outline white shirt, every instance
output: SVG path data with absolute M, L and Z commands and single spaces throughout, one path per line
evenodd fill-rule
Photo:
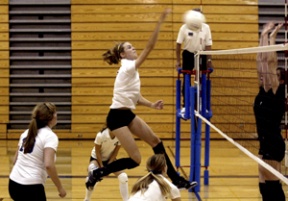
M 204 50 L 206 46 L 212 46 L 212 38 L 210 28 L 208 24 L 204 23 L 202 23 L 202 27 L 200 31 L 198 32 L 193 31 L 187 28 L 186 24 L 183 24 L 179 30 L 177 39 L 176 43 L 181 44 L 183 43 L 183 49 L 188 51 L 192 53 L 197 51 Z
M 136 68 L 135 64 L 135 60 L 131 60 L 123 59 L 121 61 L 121 66 L 116 77 L 114 84 L 114 88 L 113 95 L 112 104 L 110 107 L 111 109 L 115 109 L 124 107 L 132 109 L 135 109 L 140 96 L 140 83 L 139 74 Z
M 58 143 L 58 138 L 56 134 L 47 126 L 46 127 L 39 129 L 36 137 L 34 146 L 32 152 L 24 154 L 23 142 L 27 136 L 28 130 L 21 134 L 18 146 L 19 147 L 17 160 L 10 174 L 10 179 L 17 183 L 25 185 L 38 184 L 44 184 L 47 178 L 47 174 L 44 162 L 44 148 L 51 148 L 57 151 Z M 56 154 L 55 159 L 56 161 Z
M 111 139 L 108 128 L 107 128 L 101 132 L 98 132 L 95 139 L 94 143 L 97 145 L 101 145 L 101 153 L 102 161 L 106 161 L 109 160 L 112 153 L 116 146 L 121 145 L 118 139 L 115 137 L 112 139 Z M 96 153 L 95 146 L 94 146 L 91 152 L 91 156 L 96 159 L 97 159 Z
M 158 182 L 154 180 L 154 181 L 150 183 L 147 190 L 142 194 L 140 190 L 136 193 L 130 196 L 131 197 L 127 200 L 130 201 L 166 201 L 167 198 L 162 195 Z M 171 188 L 170 195 L 169 193 L 168 198 L 173 199 L 180 197 L 181 197 L 181 195 L 179 189 L 167 179 L 164 176 L 160 175 L 170 186 Z

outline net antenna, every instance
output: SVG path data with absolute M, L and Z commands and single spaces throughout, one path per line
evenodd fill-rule
M 204 51 L 198 51 L 195 57 L 196 59 L 195 64 L 195 68 L 197 69 L 195 77 L 195 84 L 197 88 L 197 106 L 195 110 L 195 113 L 196 117 L 201 119 L 202 120 L 214 130 L 231 143 L 238 148 L 245 154 L 255 161 L 260 165 L 269 171 L 287 185 L 288 185 L 288 179 L 282 174 L 276 170 L 271 166 L 263 161 L 252 153 L 247 149 L 238 143 L 233 140 L 233 139 L 223 132 L 203 116 L 201 114 L 199 102 L 200 98 L 199 96 L 201 88 L 202 87 L 198 84 L 200 79 L 201 74 L 199 72 L 199 61 L 200 55 L 219 55 L 226 56 L 224 55 L 243 54 L 250 54 L 262 52 L 274 52 L 283 51 L 287 52 L 288 48 L 288 44 L 284 44 L 270 45 L 266 46 L 262 46 L 247 48 L 234 49 L 226 50 Z M 286 61 L 287 63 L 287 58 L 285 58 L 285 68 L 287 68 Z M 255 67 L 255 72 L 257 71 L 256 68 L 256 64 Z M 255 59 L 255 64 L 256 62 L 256 57 Z

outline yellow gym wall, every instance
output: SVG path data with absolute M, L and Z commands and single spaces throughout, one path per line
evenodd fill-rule
M 151 1 L 123 0 L 119 1 L 105 0 L 86 0 L 85 2 L 78 0 L 72 0 L 72 46 L 73 50 L 72 73 L 72 133 L 78 133 L 88 138 L 93 138 L 96 132 L 104 124 L 111 102 L 114 79 L 119 65 L 110 66 L 102 61 L 101 56 L 106 50 L 113 47 L 116 42 L 129 41 L 136 47 L 139 53 L 144 48 L 152 30 L 153 30 L 161 12 L 167 7 L 172 8 L 173 12 L 162 26 L 156 46 L 140 69 L 143 96 L 152 101 L 163 99 L 165 104 L 164 110 L 160 111 L 138 106 L 135 113 L 145 120 L 161 138 L 173 138 L 175 127 L 175 80 L 177 76 L 175 65 L 175 47 L 178 31 L 182 23 L 182 16 L 184 12 L 190 9 L 201 6 L 201 0 L 165 0 Z M 213 49 L 226 49 L 258 46 L 258 10 L 257 1 L 239 1 L 221 0 L 213 1 L 213 6 L 211 0 L 202 0 L 202 9 L 212 30 L 213 44 Z M 223 61 L 215 59 L 214 63 L 215 71 L 212 76 L 213 88 L 220 80 L 216 75 L 228 75 L 226 77 L 237 76 L 225 67 L 220 67 Z M 213 105 L 213 121 L 221 126 L 221 118 L 217 117 L 217 111 L 221 111 L 226 108 Z M 182 123 L 182 137 L 189 137 L 190 126 L 188 121 Z M 255 67 L 253 58 L 253 69 Z
M 212 32 L 214 50 L 219 49 L 241 48 L 258 46 L 258 9 L 257 0 L 239 0 L 235 1 L 227 0 L 109 0 L 71 0 L 72 59 L 72 119 L 71 130 L 56 131 L 60 138 L 81 139 L 93 139 L 97 131 L 104 125 L 111 101 L 114 81 L 119 66 L 115 65 L 110 66 L 103 61 L 101 55 L 108 49 L 113 47 L 116 42 L 129 41 L 135 46 L 139 54 L 144 47 L 162 11 L 167 7 L 173 10 L 162 27 L 156 46 L 139 70 L 141 78 L 143 96 L 152 101 L 160 99 L 164 100 L 165 105 L 162 111 L 150 109 L 139 105 L 134 112 L 145 120 L 161 138 L 173 138 L 175 127 L 175 83 L 177 76 L 175 65 L 175 48 L 178 31 L 182 23 L 182 16 L 185 11 L 201 6 Z M 12 131 L 7 131 L 6 126 L 9 119 L 9 37 L 8 0 L 0 0 L 0 80 L 0 118 L 0 138 L 18 138 L 19 134 Z M 236 64 L 232 62 L 228 65 L 222 65 L 226 62 L 213 56 L 214 70 L 212 77 L 212 86 L 217 88 L 217 84 L 223 81 L 222 77 L 232 78 L 240 73 L 231 71 Z M 213 123 L 220 127 L 224 124 L 218 114 L 226 111 L 229 118 L 231 108 L 217 105 L 217 101 L 213 101 L 218 94 L 214 94 L 212 88 L 212 99 Z M 189 121 L 182 123 L 182 138 L 188 138 L 190 130 Z M 251 69 L 256 69 L 254 58 L 249 58 Z M 227 90 L 227 99 L 234 94 L 221 84 L 223 90 Z M 251 114 L 246 120 L 254 121 Z M 219 137 L 219 136 L 212 131 L 212 137 Z M 249 77 L 246 79 L 255 79 L 257 85 L 256 77 Z M 243 94 L 244 98 L 251 99 L 247 96 Z

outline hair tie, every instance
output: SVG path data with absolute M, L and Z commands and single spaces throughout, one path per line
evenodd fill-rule
M 119 61 L 121 59 L 120 52 L 121 54 L 120 50 L 121 46 L 123 43 L 119 43 L 121 44 L 118 44 L 117 49 L 117 54 L 118 52 Z

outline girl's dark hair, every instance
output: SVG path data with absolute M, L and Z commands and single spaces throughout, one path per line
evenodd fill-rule
M 171 188 L 169 184 L 160 176 L 157 174 L 163 174 L 164 171 L 166 167 L 166 163 L 165 156 L 162 154 L 155 154 L 148 159 L 146 165 L 147 169 L 149 172 L 148 174 L 141 178 L 133 185 L 132 189 L 131 194 L 135 194 L 136 192 L 141 191 L 141 193 L 144 193 L 148 188 L 149 184 L 153 182 L 155 180 L 159 185 L 162 195 L 165 196 L 171 191 Z
M 120 53 L 124 52 L 124 43 L 117 43 L 112 49 L 105 51 L 107 52 L 102 55 L 104 61 L 111 65 L 114 64 L 118 64 L 121 59 Z
M 27 137 L 24 143 L 24 153 L 29 153 L 33 147 L 35 142 L 35 139 L 37 135 L 38 131 L 38 129 L 42 128 L 48 125 L 48 123 L 52 120 L 54 115 L 56 112 L 56 106 L 52 103 L 40 103 L 42 104 L 37 104 L 34 108 L 32 114 L 32 118 L 30 123 Z

